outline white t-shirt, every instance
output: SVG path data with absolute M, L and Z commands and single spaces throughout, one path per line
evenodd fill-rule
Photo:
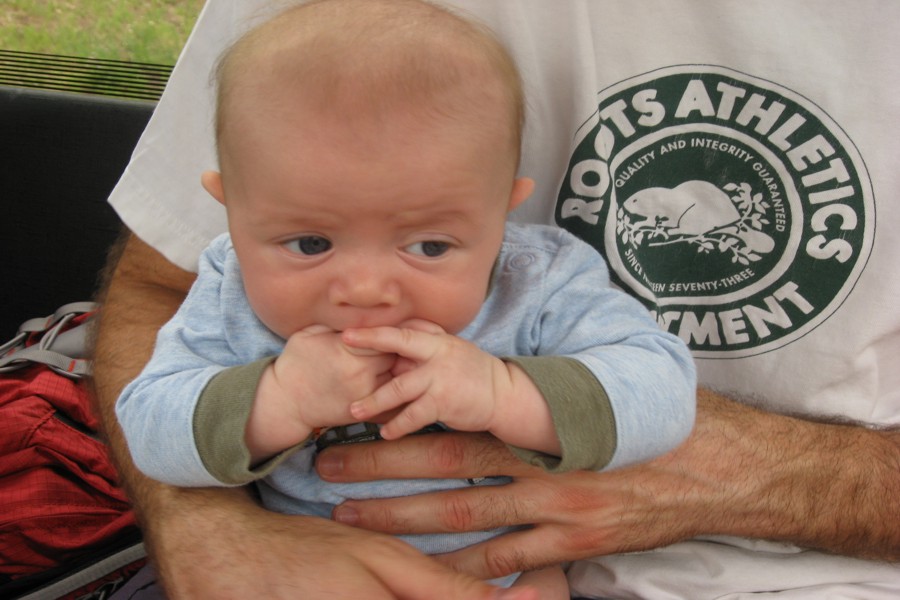
M 846 417 L 874 424 L 900 424 L 900 312 L 895 305 L 900 293 L 900 239 L 889 228 L 900 221 L 900 135 L 899 3 L 889 0 L 822 1 L 744 0 L 446 0 L 489 25 L 513 52 L 527 85 L 528 119 L 521 172 L 537 180 L 536 193 L 511 218 L 564 226 L 592 243 L 608 259 L 618 284 L 645 302 L 662 326 L 688 340 L 697 359 L 701 383 L 773 410 Z M 110 202 L 133 231 L 182 267 L 194 270 L 201 249 L 226 227 L 224 210 L 199 187 L 200 172 L 214 168 L 210 69 L 227 42 L 286 2 L 266 0 L 212 0 L 205 8 L 161 102 Z M 632 598 L 782 598 L 896 598 L 900 592 L 900 566 L 824 555 L 780 544 L 716 538 L 682 543 L 661 550 L 578 562 L 569 572 L 573 589 L 580 594 Z

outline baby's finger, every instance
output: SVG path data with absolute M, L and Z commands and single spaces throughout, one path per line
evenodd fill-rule
M 319 324 L 315 324 L 307 327 L 295 333 L 294 336 L 301 337 L 306 337 L 323 334 L 324 333 L 334 333 L 335 331 L 329 327 L 325 325 Z
M 382 356 L 386 354 L 381 351 L 369 348 L 357 347 L 344 344 L 345 349 L 351 354 L 357 356 L 369 357 L 374 356 Z
M 375 416 L 402 406 L 419 398 L 428 389 L 428 384 L 417 370 L 413 370 L 401 376 L 392 378 L 369 395 L 351 404 L 350 409 L 351 415 L 359 421 L 370 420 Z
M 440 336 L 406 328 L 402 329 L 393 327 L 378 327 L 364 329 L 347 329 L 342 334 L 342 339 L 347 346 L 374 350 L 386 353 L 393 353 L 420 363 L 429 360 L 438 350 Z
M 393 440 L 415 432 L 439 420 L 437 406 L 433 397 L 426 395 L 410 403 L 393 418 L 383 425 L 380 430 L 381 437 L 387 440 Z
M 446 333 L 442 327 L 433 322 L 422 319 L 410 319 L 399 324 L 397 327 L 401 329 L 411 329 L 427 333 L 436 334 L 442 334 Z
M 391 369 L 391 374 L 395 377 L 402 375 L 411 371 L 417 367 L 417 363 L 416 362 L 403 357 L 398 357 L 395 361 Z

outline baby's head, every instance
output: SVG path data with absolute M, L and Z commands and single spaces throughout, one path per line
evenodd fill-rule
M 218 103 L 216 126 L 219 150 L 225 157 L 241 143 L 242 122 L 261 118 L 260 111 L 268 109 L 328 122 L 343 129 L 385 134 L 402 119 L 444 120 L 488 140 L 495 135 L 505 140 L 505 152 L 517 165 L 524 119 L 524 102 L 519 74 L 509 54 L 489 31 L 442 8 L 419 0 L 316 0 L 294 7 L 246 34 L 225 54 L 218 67 Z
M 230 229 L 251 303 L 265 324 L 283 337 L 313 322 L 340 329 L 353 326 L 395 324 L 410 318 L 428 319 L 453 332 L 463 328 L 479 309 L 501 241 L 506 214 L 530 194 L 531 181 L 516 178 L 524 110 L 521 84 L 513 60 L 488 31 L 439 7 L 417 0 L 318 0 L 292 8 L 246 34 L 224 56 L 217 71 L 219 88 L 216 130 L 221 173 L 204 173 L 203 184 L 227 208 Z M 323 297 L 338 310 L 321 307 Z M 291 310 L 279 308 L 290 298 Z

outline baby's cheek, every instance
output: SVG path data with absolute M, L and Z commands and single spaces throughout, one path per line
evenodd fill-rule
M 309 323 L 304 318 L 304 314 L 309 310 L 304 310 L 297 298 L 293 303 L 282 298 L 273 290 L 255 288 L 257 289 L 247 289 L 248 300 L 257 318 L 269 329 L 281 337 L 286 339 L 296 332 L 306 327 Z
M 440 319 L 430 319 L 442 326 L 445 331 L 452 334 L 456 334 L 460 332 L 474 320 L 478 314 L 485 299 L 482 294 L 466 294 L 455 298 L 448 296 L 442 307 L 444 309 Z

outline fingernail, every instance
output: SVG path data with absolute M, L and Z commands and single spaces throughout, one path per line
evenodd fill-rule
M 354 526 L 359 524 L 359 515 L 357 511 L 351 507 L 340 505 L 333 509 L 332 514 L 333 520 L 345 524 Z
M 504 589 L 500 589 L 495 592 L 494 597 L 497 600 L 519 600 L 523 598 L 537 598 L 537 595 L 525 592 L 524 588 L 506 588 Z
M 343 461 L 342 457 L 332 452 L 326 452 L 319 454 L 316 460 L 316 471 L 323 477 L 332 477 L 339 476 L 343 471 Z
M 351 416 L 358 420 L 363 420 L 366 416 L 363 401 L 356 401 L 350 405 L 349 409 Z

